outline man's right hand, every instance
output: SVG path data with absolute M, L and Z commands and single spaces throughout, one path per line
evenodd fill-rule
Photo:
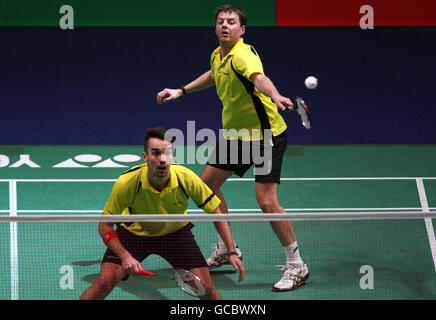
M 135 275 L 139 275 L 139 272 L 141 265 L 134 257 L 129 254 L 131 253 L 127 253 L 126 255 L 121 258 L 123 271 L 127 274 Z
M 165 88 L 165 89 L 161 91 L 157 94 L 156 99 L 157 103 L 160 104 L 174 100 L 178 98 L 183 95 L 182 90 L 180 89 L 171 89 Z

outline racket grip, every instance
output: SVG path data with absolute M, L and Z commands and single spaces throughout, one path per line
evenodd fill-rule
M 139 272 L 141 275 L 154 276 L 154 273 L 151 272 L 142 268 L 141 269 L 140 267 Z

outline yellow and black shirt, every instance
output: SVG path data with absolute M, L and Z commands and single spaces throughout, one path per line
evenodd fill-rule
M 262 139 L 263 130 L 267 129 L 271 129 L 273 136 L 277 136 L 286 130 L 287 126 L 281 115 L 279 114 L 277 105 L 267 96 L 259 91 L 249 77 L 255 73 L 259 73 L 264 74 L 263 66 L 257 53 L 253 47 L 244 43 L 242 38 L 223 59 L 221 56 L 220 47 L 214 50 L 210 57 L 211 71 L 211 76 L 215 81 L 217 93 L 223 105 L 222 116 L 223 129 L 234 129 L 239 133 L 244 132 L 244 129 L 248 129 L 248 134 L 242 137 L 235 136 L 228 134 L 224 137 L 228 139 L 257 140 Z M 257 129 L 257 133 L 261 133 L 260 138 L 253 129 Z
M 160 192 L 151 185 L 148 178 L 148 164 L 141 164 L 130 169 L 120 176 L 114 185 L 112 191 L 103 211 L 103 214 L 187 214 L 188 202 L 188 196 L 196 203 L 198 207 L 209 213 L 213 212 L 220 204 L 220 200 L 200 178 L 195 173 L 183 166 L 176 164 L 170 166 L 168 185 Z M 148 223 L 138 222 L 120 224 L 135 235 L 146 236 L 160 236 L 177 231 L 189 223 L 188 222 L 152 222 Z

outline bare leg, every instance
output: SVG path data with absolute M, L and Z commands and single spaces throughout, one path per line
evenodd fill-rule
M 220 199 L 221 201 L 219 208 L 221 212 L 227 214 L 228 212 L 228 208 L 225 200 L 220 190 L 221 185 L 233 174 L 233 171 L 228 171 L 213 167 L 209 165 L 206 165 L 200 177 L 209 187 Z M 214 268 L 218 267 L 222 264 L 228 263 L 228 251 L 225 244 L 223 240 L 219 235 L 218 238 L 218 247 L 207 260 L 207 262 L 210 268 Z M 240 257 L 242 257 L 241 253 L 235 242 L 236 251 Z
M 200 177 L 208 186 L 220 199 L 221 203 L 219 207 L 223 213 L 228 213 L 228 208 L 225 200 L 220 190 L 221 185 L 234 173 L 231 171 L 224 170 L 210 166 L 211 165 L 206 165 Z
M 273 291 L 287 291 L 297 288 L 307 280 L 309 276 L 309 271 L 306 264 L 305 264 L 300 256 L 292 222 L 288 220 L 284 220 L 282 221 L 271 221 L 270 223 L 285 252 L 286 260 L 286 270 L 280 281 L 273 286 Z M 276 183 L 256 183 L 255 187 L 257 200 L 264 213 L 285 213 L 285 210 L 280 206 L 277 198 L 278 184 Z M 291 272 L 298 275 L 294 277 L 290 277 Z
M 284 209 L 280 206 L 277 195 L 278 189 L 278 183 L 256 183 L 255 185 L 256 197 L 260 207 L 264 213 L 286 213 Z M 271 221 L 270 223 L 282 246 L 287 246 L 296 241 L 296 239 L 293 228 L 293 225 L 291 221 Z
M 90 287 L 86 289 L 80 298 L 82 300 L 103 300 L 108 295 L 124 276 L 125 274 L 122 269 L 121 265 L 116 264 L 107 262 L 102 264 L 100 273 L 98 277 Z
M 204 284 L 206 288 L 206 295 L 202 297 L 200 297 L 200 299 L 205 300 L 221 300 L 221 296 L 217 289 L 215 287 L 210 276 L 209 270 L 210 269 L 206 267 L 203 267 L 199 268 L 194 268 L 189 271 L 191 272 L 199 277 Z

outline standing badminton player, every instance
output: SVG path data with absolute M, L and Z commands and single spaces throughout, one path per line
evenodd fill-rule
M 246 30 L 247 16 L 243 9 L 237 6 L 223 5 L 216 10 L 216 22 L 215 31 L 220 45 L 212 53 L 210 59 L 210 70 L 183 87 L 176 89 L 167 88 L 158 93 L 156 99 L 159 104 L 171 101 L 187 94 L 214 86 L 223 105 L 222 116 L 223 129 L 234 129 L 238 132 L 248 131 L 247 136 L 237 137 L 240 146 L 239 154 L 243 153 L 242 141 L 253 141 L 257 139 L 253 133 L 256 129 L 263 133 L 270 132 L 273 140 L 262 139 L 261 144 L 272 144 L 272 153 L 269 174 L 255 174 L 255 190 L 257 201 L 263 212 L 268 213 L 285 213 L 278 200 L 278 190 L 283 156 L 287 146 L 287 126 L 282 117 L 278 112 L 278 108 L 285 111 L 285 105 L 293 106 L 292 100 L 281 95 L 272 82 L 264 73 L 262 63 L 255 49 L 251 46 L 244 43 L 243 36 Z M 289 291 L 297 288 L 309 278 L 309 270 L 300 256 L 298 246 L 291 221 L 271 221 L 271 225 L 285 251 L 286 259 L 286 269 L 281 279 L 272 287 L 273 291 Z M 220 207 L 222 212 L 228 212 L 227 206 L 220 190 L 221 185 L 234 173 L 241 176 L 254 164 L 257 170 L 262 164 L 256 163 L 241 163 L 237 165 L 209 160 L 200 177 L 222 200 Z M 218 239 L 219 243 L 215 251 L 207 261 L 211 269 L 229 263 L 229 251 L 223 239 Z M 211 158 L 218 159 L 220 150 L 227 149 L 227 156 L 231 151 L 229 141 L 236 138 L 229 135 L 218 143 Z M 242 255 L 240 249 L 236 247 L 238 254 Z

